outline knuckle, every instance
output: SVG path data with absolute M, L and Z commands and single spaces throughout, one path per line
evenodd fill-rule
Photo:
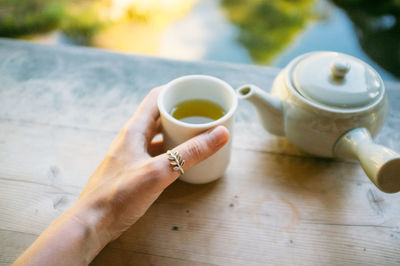
M 128 126 L 124 126 L 121 131 L 120 130 L 119 136 L 123 138 L 121 139 L 126 139 L 130 138 L 130 137 L 132 134 L 132 128 Z
M 129 129 L 127 125 L 126 125 L 120 130 L 119 135 L 120 136 L 127 136 L 129 131 Z
M 124 127 L 122 131 L 125 136 L 131 136 L 135 134 L 136 131 L 137 133 L 137 126 L 133 125 L 128 125 L 124 126 Z
M 120 135 L 124 141 L 131 143 L 138 144 L 135 142 L 143 140 L 141 139 L 144 137 L 139 133 L 140 131 L 138 127 L 139 126 L 132 125 L 134 126 L 126 126 L 121 130 Z
M 151 90 L 149 94 L 153 95 L 152 96 L 157 94 L 159 90 L 160 87 L 156 87 L 152 89 Z
M 137 137 L 130 127 L 124 126 L 116 139 L 118 143 L 119 143 L 124 147 L 126 147 L 133 143 L 137 138 Z
M 146 178 L 146 182 L 151 190 L 160 191 L 164 189 L 168 184 L 172 182 L 170 178 L 168 178 L 172 175 L 169 173 L 170 169 L 168 169 L 169 165 L 167 166 L 163 163 L 158 160 L 149 160 L 144 167 L 146 169 L 145 174 Z
M 149 161 L 147 166 L 146 164 L 146 168 L 148 169 L 148 173 L 147 174 L 151 177 L 156 178 L 162 175 L 165 170 L 162 164 L 161 164 L 156 160 L 150 160 L 150 163 Z
M 188 150 L 189 156 L 196 160 L 202 158 L 202 156 L 204 152 L 204 144 L 198 140 L 196 138 L 188 148 Z
M 216 142 L 215 138 L 211 137 L 210 134 L 206 134 L 205 137 L 205 141 L 207 146 L 210 151 L 210 149 L 212 150 L 219 146 L 218 145 Z

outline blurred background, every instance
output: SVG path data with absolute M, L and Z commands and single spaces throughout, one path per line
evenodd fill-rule
M 207 60 L 276 66 L 283 67 L 296 56 L 306 52 L 318 50 L 330 50 L 343 52 L 358 57 L 373 66 L 385 80 L 393 80 L 400 81 L 400 0 L 215 0 L 0 0 L 0 36 L 21 39 L 40 43 L 64 45 L 83 45 L 123 52 L 141 54 L 183 60 Z

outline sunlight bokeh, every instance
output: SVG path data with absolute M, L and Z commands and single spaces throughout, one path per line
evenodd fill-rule
M 400 76 L 400 56 L 392 56 L 400 53 L 400 3 L 396 0 L 378 2 L 370 0 L 207 0 L 10 0 L 0 1 L 0 36 L 11 37 L 49 44 L 72 45 L 83 45 L 123 52 L 155 56 L 183 60 L 209 60 L 268 65 L 282 67 L 295 57 L 303 53 L 318 50 L 331 50 L 354 55 L 372 65 L 385 79 L 398 80 Z

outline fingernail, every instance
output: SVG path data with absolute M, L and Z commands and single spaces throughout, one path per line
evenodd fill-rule
M 214 144 L 216 147 L 224 145 L 229 139 L 229 132 L 226 127 L 222 126 L 218 126 L 216 127 L 210 131 L 208 133 L 211 140 Z

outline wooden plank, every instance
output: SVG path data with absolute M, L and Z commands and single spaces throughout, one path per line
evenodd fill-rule
M 67 187 L 49 185 L 45 185 L 38 183 L 31 183 L 24 181 L 16 181 L 0 177 L 0 229 L 20 232 L 38 235 L 57 217 L 72 205 L 78 196 L 78 192 L 73 192 Z
M 90 127 L 72 126 L 73 120 L 68 123 L 42 122 L 27 120 L 19 120 L 14 118 L 2 119 L 0 111 L 0 175 L 7 176 L 11 178 L 45 183 L 56 182 L 60 184 L 82 187 L 92 172 L 101 160 L 110 144 L 125 120 L 112 125 L 108 129 L 100 128 L 109 122 L 102 120 Z M 254 116 L 254 110 L 247 108 L 240 108 L 237 116 L 234 134 L 234 140 L 233 147 L 245 150 L 251 150 L 276 154 L 284 154 L 298 156 L 306 156 L 299 151 L 284 138 L 273 136 L 263 130 L 256 120 L 250 120 L 249 117 Z M 400 150 L 400 129 L 396 131 L 400 125 L 400 109 L 399 105 L 392 103 L 391 108 L 386 126 L 377 138 L 377 143 L 382 143 L 396 150 Z M 400 101 L 400 86 L 389 86 L 392 95 L 389 99 Z M 123 111 L 120 109 L 120 115 L 115 114 L 108 119 L 115 122 L 114 117 L 124 117 Z M 0 97 L 0 103 L 7 103 L 7 98 Z M 37 113 L 38 120 L 43 118 L 41 113 Z M 82 109 L 82 106 L 75 106 L 76 110 Z M 132 113 L 136 106 L 132 106 L 132 112 L 126 113 Z M 101 113 L 101 105 L 97 111 Z M 48 109 L 45 113 L 52 113 Z
M 215 211 L 220 212 L 220 208 L 231 203 L 233 195 L 240 196 L 242 191 L 251 194 L 249 200 L 243 207 L 243 211 L 257 207 L 265 197 L 275 206 L 288 206 L 285 202 L 281 200 L 279 194 L 291 202 L 298 202 L 305 213 L 305 217 L 322 222 L 362 224 L 370 224 L 379 225 L 389 219 L 397 219 L 399 214 L 394 206 L 400 203 L 400 198 L 396 195 L 385 194 L 377 190 L 364 175 L 362 169 L 356 164 L 313 158 L 307 158 L 256 152 L 234 148 L 232 160 L 225 177 L 218 182 L 209 186 L 189 186 L 191 193 L 201 193 L 210 189 L 218 188 L 204 204 L 200 212 L 205 216 L 209 211 L 209 204 L 218 207 Z M 2 195 L 0 219 L 7 216 L 7 219 L 0 222 L 1 228 L 17 231 L 29 226 L 29 233 L 39 233 L 45 226 L 36 228 L 29 224 L 23 224 L 19 227 L 14 227 L 28 220 L 24 220 L 28 206 L 33 218 L 35 210 L 50 210 L 61 201 L 66 208 L 79 193 L 80 187 L 66 185 L 56 182 L 52 183 L 30 182 L 0 176 Z M 44 220 L 54 218 L 66 209 L 62 209 Z M 191 200 L 185 195 L 181 195 L 180 201 Z M 183 191 L 189 188 L 184 188 L 183 182 L 179 188 Z M 15 219 L 11 219 L 10 214 L 19 215 Z M 15 209 L 22 211 L 14 213 Z M 7 222 L 11 227 L 5 226 Z
M 269 264 L 298 265 L 344 264 L 355 265 L 400 265 L 400 210 L 400 196 L 385 194 L 374 188 L 357 163 L 314 158 L 301 153 L 283 138 L 267 134 L 255 119 L 255 113 L 248 103 L 241 102 L 236 117 L 232 161 L 224 178 L 214 183 L 198 186 L 177 182 L 167 189 L 141 220 L 120 238 L 107 246 L 92 264 L 97 265 L 151 264 L 162 265 L 245 265 Z M 0 264 L 9 264 L 58 216 L 73 203 L 90 175 L 102 158 L 112 140 L 149 89 L 181 75 L 196 73 L 216 75 L 235 86 L 250 82 L 269 88 L 278 70 L 270 68 L 230 64 L 182 62 L 117 54 L 89 49 L 40 46 L 0 39 L 0 56 L 3 60 L 0 65 L 0 183 Z M 400 84 L 387 82 L 390 107 L 388 121 L 376 141 L 400 151 Z
M 213 264 L 243 264 L 247 262 L 253 264 L 294 264 L 299 259 L 304 259 L 305 264 L 324 264 L 328 259 L 335 263 L 392 265 L 397 262 L 400 247 L 399 214 L 397 207 L 400 202 L 399 197 L 382 193 L 375 189 L 370 183 L 365 181 L 362 172 L 357 165 L 311 158 L 305 158 L 254 152 L 235 149 L 233 159 L 225 178 L 211 184 L 200 186 L 189 185 L 182 182 L 177 182 L 167 190 L 143 218 L 118 240 L 110 244 L 105 250 L 105 254 L 118 254 L 120 249 L 152 255 Z M 1 195 L 0 224 L 4 230 L 38 234 L 54 219 L 71 204 L 77 195 L 53 186 L 6 180 L 0 180 Z M 247 165 L 250 172 L 240 165 Z M 106 257 L 115 255 L 100 255 Z M 351 172 L 349 176 L 344 175 Z
M 9 121 L 0 121 L 0 130 L 5 129 L 0 134 L 0 155 L 0 177 L 16 180 L 25 181 L 64 187 L 66 186 L 73 187 L 77 190 L 81 190 L 94 170 L 101 161 L 116 134 L 115 132 L 105 132 L 51 125 L 45 125 L 26 122 L 22 122 Z
M 25 122 L 68 127 L 77 129 L 84 128 L 98 131 L 117 132 L 134 111 L 139 102 L 150 89 L 165 83 L 179 76 L 189 74 L 205 74 L 214 75 L 225 80 L 235 88 L 245 83 L 255 83 L 265 90 L 269 90 L 275 77 L 279 70 L 274 68 L 220 63 L 196 62 L 182 62 L 145 57 L 124 55 L 90 49 L 62 47 L 47 47 L 2 39 L 0 43 L 0 55 L 3 60 L 0 66 L 0 116 L 0 120 L 11 120 L 23 123 Z M 260 150 L 281 153 L 298 154 L 293 147 L 289 147 L 282 139 L 265 134 L 256 120 L 254 111 L 248 103 L 241 101 L 236 117 L 238 124 L 245 124 L 241 130 L 245 130 L 243 135 L 248 136 L 247 132 L 255 133 L 254 138 L 245 138 L 244 144 Z M 400 102 L 400 84 L 387 81 L 390 109 L 387 123 L 377 141 L 395 149 L 400 149 L 399 132 L 399 120 L 400 106 L 396 103 Z M 264 145 L 260 145 L 260 137 Z
M 127 250 L 116 248 L 109 247 L 103 251 L 105 252 L 100 253 L 96 258 L 90 265 L 153 265 L 174 266 L 189 265 L 197 266 L 208 265 L 213 265 L 208 263 L 202 263 L 190 260 L 169 257 L 167 256 L 161 256 L 140 252 L 129 250 Z
M 38 235 L 19 232 L 17 231 L 12 231 L 0 229 L 0 265 L 11 265 L 18 257 L 25 250 L 31 245 L 38 236 Z

